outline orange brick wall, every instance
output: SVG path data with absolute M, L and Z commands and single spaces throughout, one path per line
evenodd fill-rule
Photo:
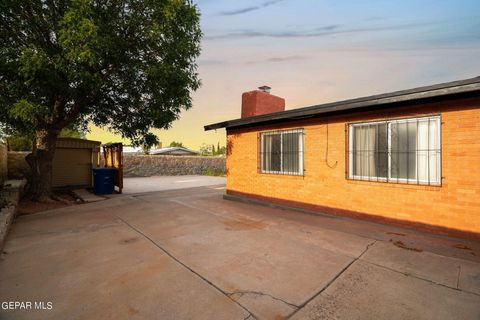
M 464 232 L 480 233 L 480 98 L 469 98 L 419 105 L 405 106 L 390 110 L 354 114 L 293 122 L 281 125 L 274 125 L 245 129 L 229 129 L 227 133 L 227 192 L 233 193 L 237 192 L 258 196 L 291 201 L 371 215 L 378 217 L 452 229 Z M 346 156 L 348 145 L 346 130 L 347 123 L 441 114 L 442 128 L 442 174 L 443 178 L 441 186 L 429 186 L 348 180 L 346 172 L 347 161 Z M 304 128 L 304 166 L 305 172 L 304 176 L 291 176 L 257 173 L 257 133 L 263 131 L 288 128 Z M 327 141 L 327 124 L 330 133 Z M 326 160 L 327 142 L 329 152 Z

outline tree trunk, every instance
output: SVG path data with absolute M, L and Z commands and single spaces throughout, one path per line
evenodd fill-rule
M 27 156 L 26 159 L 31 169 L 28 184 L 28 191 L 27 195 L 34 201 L 51 201 L 52 181 L 52 167 L 56 144 L 59 132 L 56 130 L 41 130 L 36 133 L 35 142 L 33 148 L 32 153 Z

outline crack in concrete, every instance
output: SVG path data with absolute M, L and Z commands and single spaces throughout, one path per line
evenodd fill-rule
M 299 307 L 299 306 L 282 299 L 269 294 L 258 291 L 244 290 L 238 290 L 240 291 L 235 291 L 227 294 L 230 296 L 232 296 L 238 294 L 240 295 L 240 297 L 246 294 L 247 295 L 249 294 L 254 295 L 258 295 L 270 297 L 270 298 L 281 302 L 287 305 L 296 309 L 300 308 Z
M 297 309 L 287 316 L 285 319 L 289 319 L 302 309 L 310 302 L 325 291 L 328 287 L 340 277 L 351 265 L 357 261 L 367 252 L 369 248 L 375 244 L 378 240 L 374 240 L 374 241 L 368 244 L 367 245 L 364 251 L 357 257 L 356 257 L 349 263 L 338 273 L 321 289 L 300 305 L 299 304 L 298 309 Z
M 453 287 L 427 279 L 421 277 L 413 274 L 412 273 L 404 272 L 397 270 L 381 265 L 369 261 L 363 260 L 361 261 L 384 269 L 394 272 L 420 280 L 428 282 L 432 284 L 444 287 L 449 289 L 479 296 L 480 296 L 480 294 L 473 292 L 465 290 L 459 289 L 458 287 L 458 283 L 459 279 L 457 279 L 457 288 Z M 458 276 L 459 277 L 460 275 L 460 270 Z
M 247 317 L 244 318 L 244 320 L 255 319 L 257 319 L 254 315 L 250 313 Z
M 116 216 L 119 220 L 136 232 L 142 236 L 163 252 L 169 257 L 182 266 L 201 279 L 209 285 L 221 293 L 244 310 L 249 314 L 245 319 L 248 319 L 249 317 L 253 317 L 253 319 L 257 319 L 253 315 L 253 313 L 244 306 L 237 301 L 236 301 L 226 292 L 209 280 L 197 272 L 180 260 L 167 250 L 161 246 L 151 238 L 125 220 L 118 216 Z

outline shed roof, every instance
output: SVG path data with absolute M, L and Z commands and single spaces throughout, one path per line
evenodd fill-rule
M 96 141 L 77 138 L 66 137 L 62 137 L 57 139 L 56 147 L 59 148 L 82 148 L 93 149 L 99 147 L 100 147 L 101 143 L 100 141 Z
M 205 131 L 223 128 L 236 128 L 261 125 L 263 124 L 316 117 L 340 113 L 346 113 L 369 110 L 373 108 L 389 108 L 401 105 L 404 103 L 433 101 L 441 97 L 463 96 L 480 95 L 480 76 L 478 77 L 450 82 L 381 94 L 324 104 L 316 105 L 284 111 L 238 119 L 225 121 L 204 126 Z

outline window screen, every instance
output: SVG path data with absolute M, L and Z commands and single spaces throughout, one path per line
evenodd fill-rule
M 350 165 L 349 176 L 353 179 L 430 184 L 439 184 L 441 179 L 440 118 L 436 117 L 405 119 L 371 123 L 355 124 L 350 125 L 349 159 Z
M 294 129 L 296 130 L 291 130 L 268 132 L 260 133 L 260 165 L 262 173 L 291 174 L 289 175 L 303 175 L 303 129 Z

